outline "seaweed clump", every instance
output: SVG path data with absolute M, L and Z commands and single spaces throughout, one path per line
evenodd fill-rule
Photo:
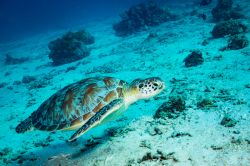
M 82 31 L 73 32 L 69 32 L 63 35 L 62 37 L 50 42 L 48 46 L 50 50 L 49 57 L 53 61 L 53 65 L 60 65 L 76 61 L 81 59 L 89 55 L 90 53 L 90 49 L 85 45 L 93 44 L 95 41 L 93 36 L 89 33 L 84 30 L 80 30 Z
M 237 121 L 236 120 L 232 118 L 227 115 L 225 116 L 224 116 L 220 123 L 222 126 L 227 127 L 234 127 L 237 123 Z
M 126 11 L 120 15 L 121 19 L 121 21 L 113 25 L 113 29 L 115 30 L 117 36 L 127 36 L 147 28 L 148 27 L 156 26 L 169 20 L 173 18 L 169 11 L 166 10 L 159 7 L 155 2 L 151 1 L 150 1 L 146 3 L 143 3 L 133 6 Z
M 231 20 L 227 21 L 224 21 L 215 25 L 212 31 L 212 34 L 214 38 L 219 38 L 223 37 L 227 35 L 234 35 L 246 32 L 247 30 L 247 26 L 241 23 L 240 21 L 236 20 Z
M 184 60 L 186 68 L 187 67 L 191 67 L 201 65 L 204 61 L 204 59 L 203 59 L 201 51 L 197 50 L 192 51 Z
M 218 0 L 217 6 L 216 7 L 212 9 L 212 13 L 213 17 L 216 21 L 224 21 L 232 19 L 238 19 L 243 17 L 244 16 L 233 9 L 233 1 L 231 0 Z
M 235 50 L 241 49 L 247 47 L 249 44 L 249 42 L 246 36 L 242 35 L 235 35 L 231 37 L 228 42 L 228 47 L 227 45 L 226 49 Z
M 197 107 L 201 109 L 207 109 L 205 108 L 215 107 L 214 102 L 212 100 L 208 99 L 202 99 L 201 101 L 197 102 Z
M 176 119 L 186 108 L 185 101 L 180 97 L 172 97 L 168 100 L 170 101 L 165 102 L 159 107 L 154 116 L 155 119 L 160 119 L 158 118 L 166 119 L 164 118 Z
M 171 152 L 167 154 L 166 154 L 159 150 L 156 150 L 158 151 L 154 154 L 150 153 L 152 152 L 148 152 L 140 159 L 139 159 L 136 165 L 138 164 L 141 165 L 148 165 L 145 163 L 149 162 L 147 163 L 153 162 L 157 162 L 155 161 L 161 162 L 167 160 L 173 160 L 171 161 L 176 162 L 180 161 L 175 157 L 175 152 Z M 130 164 L 128 165 L 132 165 L 134 164 Z

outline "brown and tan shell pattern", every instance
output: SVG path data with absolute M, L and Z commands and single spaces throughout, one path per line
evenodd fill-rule
M 36 111 L 31 114 L 32 124 L 35 128 L 42 130 L 46 130 L 50 131 L 64 129 L 73 129 L 80 125 L 84 124 L 84 123 L 103 107 L 113 100 L 119 98 L 123 98 L 123 88 L 126 83 L 123 81 L 115 78 L 109 77 L 97 77 L 95 78 L 91 78 L 85 79 L 75 83 L 69 85 L 60 90 L 53 95 L 40 106 Z

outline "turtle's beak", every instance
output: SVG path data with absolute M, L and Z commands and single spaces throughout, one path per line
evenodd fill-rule
M 161 86 L 160 84 L 160 89 L 165 89 L 165 87 L 166 87 L 164 82 L 162 82 Z

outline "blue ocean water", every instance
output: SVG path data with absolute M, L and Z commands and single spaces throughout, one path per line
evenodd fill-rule
M 70 28 L 76 25 L 83 24 L 98 19 L 102 19 L 113 16 L 117 15 L 124 10 L 133 4 L 139 3 L 143 1 L 141 0 L 116 1 L 108 0 L 104 1 L 100 0 L 78 0 L 74 1 L 64 0 L 57 0 L 51 1 L 47 0 L 43 1 L 24 0 L 26 1 L 8 0 L 2 0 L 0 6 L 1 31 L 0 33 L 1 37 L 0 42 L 13 41 L 20 37 L 26 37 L 26 36 L 48 31 L 54 29 L 54 30 Z
M 167 165 L 176 166 L 225 165 L 229 166 L 250 165 L 250 59 L 249 32 L 250 4 L 249 0 L 194 0 L 190 1 L 178 0 L 78 0 L 42 0 L 22 0 L 0 0 L 0 7 L 0 118 L 0 165 L 37 165 L 56 166 L 60 165 L 99 166 L 144 166 Z

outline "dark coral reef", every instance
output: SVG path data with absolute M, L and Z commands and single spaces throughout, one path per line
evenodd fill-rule
M 206 6 L 212 3 L 212 0 L 201 0 L 200 3 L 201 6 Z
M 215 21 L 224 21 L 232 19 L 238 19 L 243 17 L 243 15 L 236 11 L 233 7 L 233 1 L 231 0 L 218 0 L 217 6 L 216 7 L 212 9 L 212 14 Z
M 160 24 L 169 20 L 173 19 L 174 16 L 170 14 L 170 12 L 166 10 L 159 7 L 155 2 L 151 1 L 149 1 L 149 2 L 136 5 L 137 6 L 132 6 L 131 8 L 120 15 L 121 19 L 121 21 L 113 25 L 113 29 L 115 30 L 117 36 L 126 36 L 142 30 L 147 28 L 148 27 L 156 26 Z
M 219 38 L 223 37 L 227 35 L 234 35 L 246 32 L 247 30 L 247 26 L 240 22 L 241 21 L 235 20 L 227 20 L 229 21 L 224 21 L 219 23 L 215 25 L 212 31 L 212 34 L 214 38 Z
M 84 30 L 80 30 L 82 31 L 73 32 L 69 32 L 63 35 L 62 37 L 50 42 L 48 46 L 50 50 L 49 57 L 53 61 L 53 65 L 60 65 L 76 61 L 81 59 L 89 55 L 90 53 L 90 49 L 85 45 L 93 44 L 95 41 L 93 36 L 89 33 Z
M 229 39 L 227 49 L 232 50 L 236 50 L 244 48 L 248 46 L 249 44 L 249 42 L 246 36 L 244 35 L 235 35 L 233 36 Z
M 191 67 L 201 65 L 204 61 L 204 59 L 203 59 L 201 51 L 197 50 L 193 50 L 184 60 L 185 63 L 185 67 Z

